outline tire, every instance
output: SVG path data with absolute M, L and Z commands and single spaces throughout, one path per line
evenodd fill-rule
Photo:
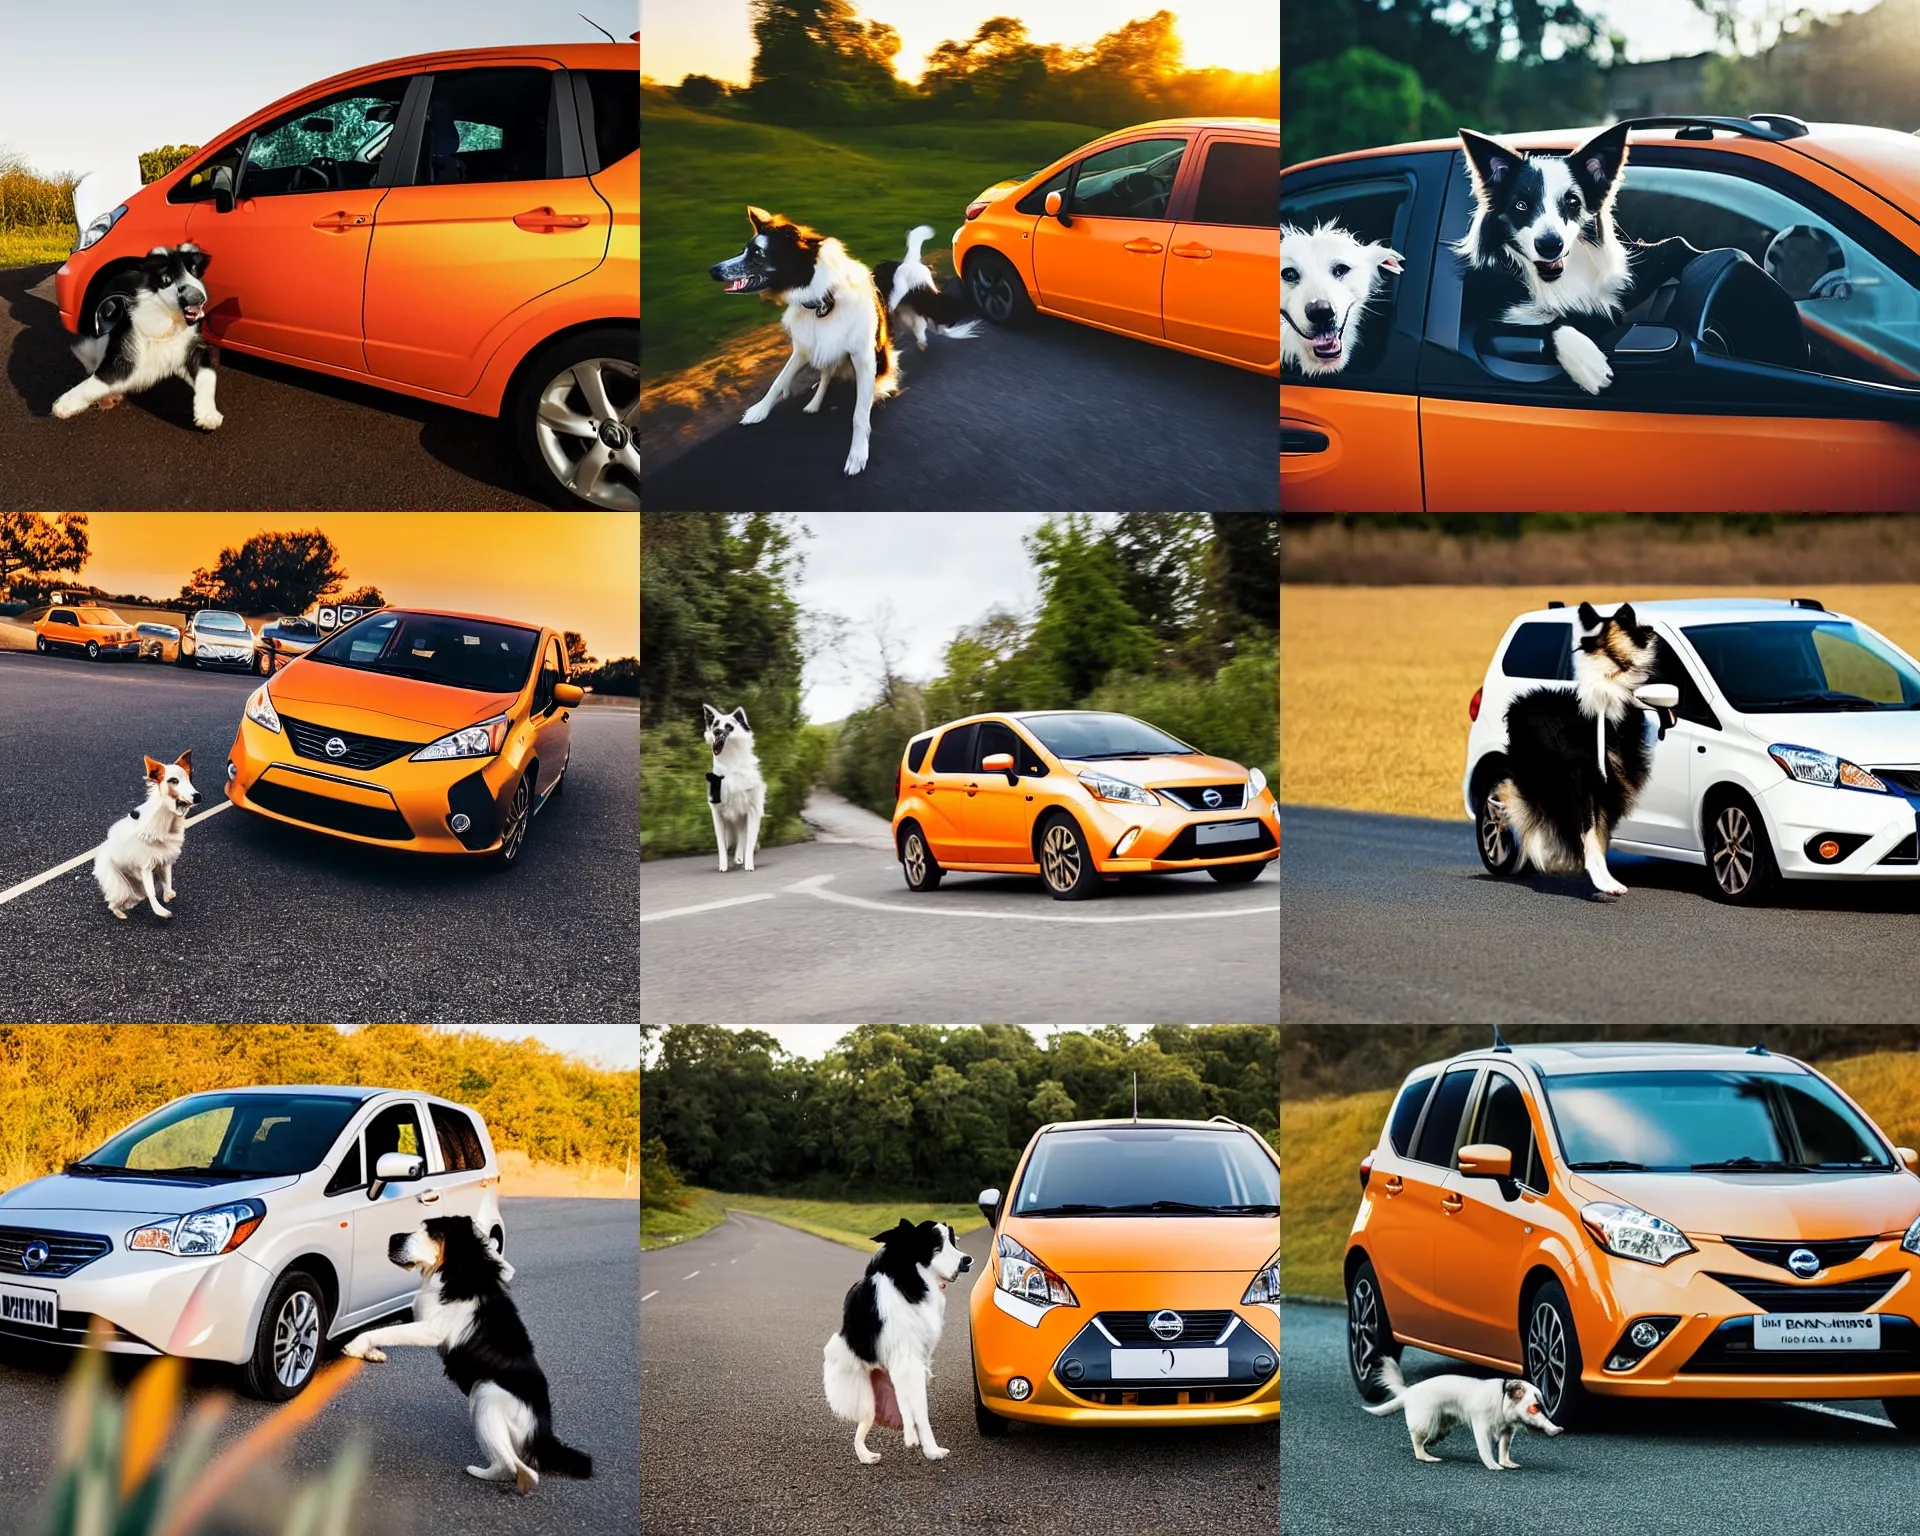
M 1708 802 L 1705 819 L 1708 893 L 1725 904 L 1750 907 L 1765 905 L 1776 893 L 1779 883 L 1778 870 L 1765 825 L 1751 801 L 1741 794 L 1728 792 Z
M 1511 877 L 1517 872 L 1519 864 L 1519 847 L 1506 823 L 1497 816 L 1492 807 L 1492 793 L 1505 779 L 1504 763 L 1484 769 L 1476 785 L 1476 843 L 1481 862 L 1489 874 L 1499 878 Z
M 908 889 L 915 892 L 928 892 L 937 889 L 945 873 L 934 857 L 922 830 L 916 822 L 907 821 L 901 829 L 899 855 L 904 876 Z
M 977 1430 L 983 1438 L 1003 1438 L 1009 1434 L 1011 1427 L 1010 1421 L 992 1412 L 985 1404 L 980 1393 L 976 1374 L 972 1379 L 974 1410 Z
M 318 1281 L 307 1272 L 295 1269 L 283 1274 L 273 1287 L 263 1309 L 252 1357 L 243 1365 L 242 1387 L 249 1396 L 273 1402 L 284 1402 L 298 1395 L 312 1378 L 324 1355 L 329 1319 L 325 1292 Z
M 995 325 L 1010 329 L 1019 329 L 1031 323 L 1036 312 L 1018 271 L 1008 259 L 991 249 L 979 249 L 968 260 L 966 277 L 969 295 L 978 311 Z
M 498 1225 L 490 1230 L 489 1239 L 498 1254 L 504 1257 L 504 1233 Z
M 539 350 L 524 364 L 507 404 L 508 421 L 521 457 L 542 498 L 558 508 L 636 512 L 640 505 L 641 460 L 639 446 L 639 340 L 637 331 L 607 324 L 565 336 Z
M 105 335 L 116 321 L 120 310 L 126 306 L 138 291 L 140 274 L 136 267 L 117 274 L 102 284 L 94 295 L 84 334 L 91 336 Z
M 42 655 L 50 654 L 50 646 L 45 636 L 36 634 L 35 643 L 35 650 Z
M 1100 894 L 1102 882 L 1085 835 L 1071 817 L 1056 813 L 1041 824 L 1037 832 L 1037 858 L 1048 892 L 1057 900 L 1085 900 Z
M 1883 1410 L 1896 1429 L 1908 1436 L 1920 1435 L 1920 1398 L 1886 1398 L 1881 1400 Z
M 517 782 L 509 799 L 502 825 L 501 845 L 491 856 L 491 866 L 499 871 L 514 865 L 522 854 L 532 817 L 532 778 L 537 766 L 531 763 Z
M 1369 1260 L 1363 1260 L 1350 1277 L 1347 1285 L 1348 1343 L 1347 1352 L 1350 1375 L 1363 1400 L 1371 1404 L 1383 1401 L 1387 1395 L 1373 1373 L 1383 1359 L 1399 1360 L 1403 1349 L 1394 1337 L 1375 1270 Z
M 1596 1411 L 1595 1399 L 1581 1383 L 1582 1357 L 1567 1295 L 1558 1280 L 1549 1280 L 1534 1292 L 1524 1321 L 1523 1336 L 1526 1376 L 1541 1392 L 1541 1404 L 1549 1419 L 1564 1430 L 1591 1423 Z
M 1266 867 L 1267 862 L 1208 867 L 1207 873 L 1217 882 L 1232 885 L 1247 884 L 1257 879 Z
M 99 661 L 101 653 L 98 641 L 89 640 L 85 646 L 86 655 L 90 661 Z

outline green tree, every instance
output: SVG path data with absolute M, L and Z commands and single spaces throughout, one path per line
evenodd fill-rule
M 696 110 L 707 110 L 714 106 L 721 98 L 725 91 L 723 83 L 709 75 L 687 74 L 673 92 L 680 104 Z
M 74 512 L 55 514 L 25 511 L 0 512 L 0 592 L 31 584 L 35 589 L 61 575 L 77 576 L 89 557 L 87 514 Z
M 747 99 L 756 113 L 779 121 L 802 117 L 825 122 L 856 120 L 884 111 L 896 102 L 900 86 L 891 64 L 902 46 L 897 31 L 883 23 L 862 21 L 848 0 L 749 0 L 756 49 Z
M 180 601 L 191 606 L 225 608 L 244 613 L 278 612 L 298 615 L 333 595 L 345 584 L 346 573 L 338 566 L 336 548 L 321 529 L 255 534 L 237 548 L 224 549 L 213 567 L 198 569 L 180 593 Z
M 1064 1122 L 1079 1118 L 1075 1103 L 1062 1084 L 1053 1078 L 1041 1082 L 1027 1102 L 1028 1113 L 1036 1122 L 1043 1124 Z
M 1333 58 L 1295 70 L 1285 95 L 1287 114 L 1282 136 L 1285 161 L 1295 163 L 1349 150 L 1446 135 L 1459 126 L 1448 105 L 1426 88 L 1417 69 L 1366 47 L 1354 47 Z
M 1037 670 L 1035 706 L 1062 707 L 1083 698 L 1114 671 L 1136 669 L 1146 661 L 1151 649 L 1148 635 L 1124 595 L 1125 574 L 1111 546 L 1098 536 L 1087 515 L 1075 513 L 1040 526 L 1026 541 L 1042 588 L 1042 604 L 1030 638 Z
M 365 584 L 335 599 L 340 605 L 385 606 L 386 600 L 377 586 Z

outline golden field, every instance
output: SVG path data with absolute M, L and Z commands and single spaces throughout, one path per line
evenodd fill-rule
M 1481 684 L 1495 647 L 1513 617 L 1555 599 L 1612 603 L 1622 595 L 1618 588 L 1583 591 L 1572 586 L 1432 586 L 1368 587 L 1285 584 L 1282 592 L 1280 633 L 1282 661 L 1281 799 L 1295 803 L 1463 820 L 1460 792 L 1471 694 Z M 1810 595 L 1805 587 L 1631 587 L 1634 598 L 1812 595 L 1873 627 L 1910 652 L 1920 651 L 1920 584 L 1844 585 L 1820 583 Z

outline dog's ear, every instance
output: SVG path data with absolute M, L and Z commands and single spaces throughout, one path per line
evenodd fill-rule
M 176 765 L 180 767 L 191 776 L 191 749 L 189 748 L 182 753 L 176 760 Z
M 747 215 L 751 226 L 756 234 L 761 233 L 772 224 L 774 216 L 763 209 L 750 205 L 747 209 Z
M 1403 273 L 1403 259 L 1399 254 L 1383 243 L 1377 242 L 1365 247 L 1365 252 L 1369 258 L 1376 262 L 1380 270 L 1396 274 Z
M 748 722 L 747 716 L 743 707 L 736 707 L 731 716 L 738 719 L 742 728 L 750 733 L 752 728 Z
M 1638 627 L 1636 617 L 1630 603 L 1622 603 L 1611 616 L 1611 621 L 1621 627 L 1630 629 Z
M 703 703 L 702 708 L 706 715 L 715 719 L 720 718 L 720 712 L 711 705 Z
M 1529 1383 L 1523 1379 L 1508 1379 L 1503 1382 L 1504 1394 L 1509 1402 L 1518 1403 L 1525 1399 Z
M 913 1222 L 902 1216 L 894 1228 L 872 1237 L 870 1241 L 883 1244 L 891 1241 L 903 1234 L 912 1234 L 915 1230 Z
M 1602 622 L 1601 616 L 1592 606 L 1589 602 L 1581 601 L 1577 613 L 1580 628 L 1583 632 L 1592 630 L 1599 627 Z
M 197 278 L 204 274 L 210 263 L 210 256 L 196 247 L 182 246 L 181 250 L 183 263 L 191 274 Z
M 162 779 L 166 765 L 148 756 L 143 756 L 145 768 L 145 776 L 150 780 L 158 782 Z
M 1569 156 L 1569 169 L 1589 208 L 1594 209 L 1604 203 L 1626 162 L 1628 125 L 1623 121 L 1605 129 L 1582 145 Z
M 1459 134 L 1476 187 L 1483 192 L 1504 188 L 1510 184 L 1525 159 L 1521 153 L 1493 139 L 1462 128 Z

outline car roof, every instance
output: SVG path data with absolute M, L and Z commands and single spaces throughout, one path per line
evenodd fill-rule
M 489 623 L 535 631 L 546 630 L 548 626 L 521 619 L 515 619 L 447 610 L 405 606 L 390 606 L 368 610 L 362 619 L 382 615 L 406 614 L 430 617 L 443 617 Z
M 1607 1070 L 1647 1071 L 1728 1068 L 1780 1075 L 1806 1075 L 1810 1069 L 1794 1058 L 1741 1047 L 1682 1042 L 1619 1042 L 1592 1041 L 1482 1048 L 1418 1068 L 1411 1076 L 1418 1076 L 1447 1067 L 1508 1059 L 1524 1063 L 1542 1077 Z
M 258 1085 L 200 1090 L 204 1093 L 267 1094 L 297 1093 L 315 1096 L 366 1099 L 386 1093 L 408 1091 L 359 1085 L 283 1084 L 279 1085 Z
M 1651 616 L 1677 623 L 1703 618 L 1726 619 L 1732 617 L 1755 620 L 1786 620 L 1802 616 L 1836 618 L 1848 617 L 1834 610 L 1816 607 L 1790 599 L 1723 597 L 1643 600 L 1628 599 L 1637 616 Z M 1534 609 L 1517 616 L 1516 622 L 1547 620 L 1575 621 L 1578 605 L 1570 604 L 1564 607 Z M 1618 606 L 1617 600 L 1593 604 L 1605 616 Z
M 1207 1120 L 1156 1117 L 1095 1119 L 1050 1123 L 1041 1127 L 1037 1134 L 1110 1129 L 1176 1129 L 1252 1132 L 1251 1128 L 1223 1116 L 1217 1116 Z

